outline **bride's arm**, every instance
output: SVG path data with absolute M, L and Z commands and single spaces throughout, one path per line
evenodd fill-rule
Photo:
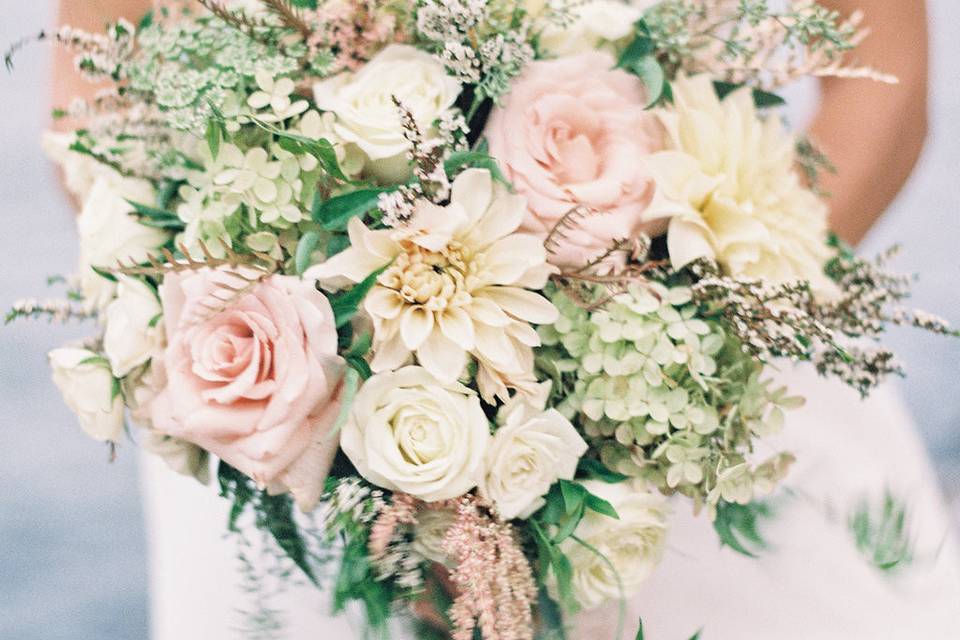
M 122 17 L 136 24 L 153 6 L 153 0 L 61 0 L 58 2 L 57 21 L 58 25 L 67 25 L 94 32 L 102 32 L 106 24 Z M 74 67 L 73 56 L 62 47 L 56 47 L 53 62 L 53 77 L 52 98 L 54 107 L 67 108 L 74 97 L 91 97 L 98 88 L 94 84 L 84 81 Z M 62 130 L 75 129 L 77 124 L 62 120 L 55 123 L 55 128 Z
M 830 200 L 832 226 L 843 239 L 854 244 L 861 240 L 898 193 L 909 176 L 922 150 L 927 130 L 927 65 L 928 61 L 927 20 L 924 0 L 821 0 L 822 4 L 836 9 L 846 16 L 857 9 L 863 9 L 870 36 L 854 51 L 856 60 L 898 77 L 900 83 L 894 86 L 863 80 L 825 79 L 822 83 L 822 100 L 819 112 L 811 128 L 811 135 L 837 166 L 837 175 L 824 175 L 823 188 L 833 194 Z

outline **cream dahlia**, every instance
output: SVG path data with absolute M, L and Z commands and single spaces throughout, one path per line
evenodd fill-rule
M 515 233 L 526 212 L 525 199 L 494 185 L 489 171 L 472 168 L 460 174 L 452 184 L 450 203 L 443 207 L 421 199 L 409 221 L 397 228 L 372 230 L 356 217 L 349 224 L 351 247 L 305 273 L 330 289 L 363 281 L 370 273 L 385 267 L 363 305 L 374 326 L 374 358 L 370 366 L 377 372 L 397 369 L 416 357 L 418 363 L 443 382 L 451 382 L 462 374 L 469 353 L 476 358 L 487 383 L 482 390 L 486 399 L 506 394 L 506 389 L 532 380 L 531 348 L 540 344 L 532 324 L 552 323 L 559 315 L 550 301 L 528 289 L 542 289 L 552 271 L 542 241 L 533 236 Z
M 777 117 L 759 118 L 749 88 L 739 89 L 720 101 L 708 76 L 679 77 L 672 86 L 676 108 L 659 112 L 668 133 L 668 148 L 644 159 L 657 184 L 653 201 L 645 213 L 645 219 L 669 218 L 668 249 L 675 269 L 703 256 L 717 260 L 726 273 L 760 278 L 774 282 L 808 280 L 821 293 L 833 289 L 822 268 L 829 257 L 827 246 L 827 209 L 824 203 L 802 184 L 795 170 L 795 138 L 785 131 Z

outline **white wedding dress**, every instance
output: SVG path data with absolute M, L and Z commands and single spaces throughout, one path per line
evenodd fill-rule
M 764 523 L 761 531 L 771 547 L 755 560 L 720 547 L 707 519 L 690 515 L 688 504 L 678 501 L 665 559 L 640 593 L 628 602 L 625 637 L 632 638 L 642 616 L 648 640 L 686 640 L 702 627 L 705 640 L 860 640 L 901 639 L 948 640 L 960 637 L 960 559 L 927 457 L 908 413 L 893 388 L 883 388 L 866 401 L 832 381 L 820 380 L 807 367 L 780 375 L 793 391 L 808 397 L 807 407 L 792 413 L 774 446 L 796 452 L 798 460 L 786 483 L 795 493 L 778 501 L 776 515 Z M 240 637 L 241 609 L 250 605 L 250 596 L 242 591 L 235 545 L 224 536 L 228 504 L 212 489 L 168 471 L 160 460 L 145 455 L 144 483 L 150 536 L 154 640 L 226 640 Z M 908 507 L 908 526 L 913 545 L 913 561 L 888 573 L 876 568 L 858 551 L 847 522 L 851 512 L 860 503 L 879 504 L 888 491 Z M 354 618 L 329 618 L 329 597 L 310 586 L 297 586 L 274 598 L 269 605 L 282 611 L 285 623 L 283 639 L 362 638 L 362 630 Z M 613 640 L 619 613 L 616 604 L 578 617 L 573 638 Z
M 793 494 L 777 502 L 776 516 L 763 523 L 762 532 L 771 547 L 755 560 L 721 548 L 706 516 L 693 517 L 686 502 L 677 501 L 665 560 L 641 591 L 627 603 L 624 638 L 632 639 L 642 616 L 647 640 L 687 640 L 701 627 L 703 640 L 954 640 L 960 637 L 960 558 L 932 468 L 914 425 L 894 387 L 880 388 L 866 402 L 834 380 L 821 380 L 808 366 L 782 371 L 779 380 L 809 400 L 804 408 L 789 414 L 784 433 L 770 446 L 796 453 L 798 461 L 785 481 Z M 225 537 L 228 504 L 213 489 L 168 471 L 161 460 L 144 455 L 143 478 L 150 545 L 152 640 L 230 640 L 243 637 L 238 630 L 251 597 L 243 591 L 234 541 Z M 879 505 L 888 492 L 906 505 L 914 558 L 908 565 L 886 573 L 876 568 L 858 550 L 847 520 L 859 504 Z M 310 586 L 297 586 L 275 597 L 269 604 L 283 613 L 285 628 L 278 636 L 289 640 L 360 639 L 363 631 L 355 617 L 331 619 L 329 596 Z M 575 618 L 573 639 L 614 640 L 620 609 L 614 605 Z M 811 105 L 810 95 L 791 96 L 792 105 Z

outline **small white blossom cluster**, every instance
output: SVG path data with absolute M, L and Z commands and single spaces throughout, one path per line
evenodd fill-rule
M 321 510 L 319 518 L 319 528 L 326 533 L 336 535 L 337 520 L 344 517 L 353 522 L 364 524 L 372 522 L 385 505 L 382 491 L 374 488 L 357 476 L 349 476 L 334 481 L 332 487 L 320 498 Z
M 75 64 L 78 70 L 92 80 L 97 80 L 121 77 L 123 66 L 135 49 L 135 28 L 127 21 L 122 19 L 110 26 L 105 34 L 94 34 L 66 26 L 61 27 L 54 36 L 57 41 L 75 54 Z
M 475 84 L 480 96 L 496 100 L 510 90 L 510 83 L 535 56 L 529 41 L 528 27 L 524 22 L 519 26 L 512 25 L 512 13 L 508 3 L 488 2 L 481 0 L 424 0 L 417 12 L 417 29 L 420 35 L 436 47 L 438 56 L 443 60 L 452 74 L 465 84 Z

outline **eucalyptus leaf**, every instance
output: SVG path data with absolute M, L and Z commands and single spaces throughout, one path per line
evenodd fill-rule
M 219 155 L 221 139 L 221 125 L 214 119 L 212 118 L 208 120 L 205 134 L 205 138 L 213 160 L 215 161 Z
M 296 273 L 301 276 L 311 264 L 311 258 L 313 253 L 316 249 L 320 239 L 319 233 L 315 231 L 309 231 L 300 238 L 296 248 L 295 261 Z
M 754 88 L 751 93 L 756 107 L 760 108 L 783 106 L 786 102 L 780 95 Z M 718 97 L 722 100 L 735 91 L 746 85 L 739 83 L 735 83 L 724 81 L 714 81 L 714 87 Z
M 313 220 L 317 222 L 326 230 L 339 231 L 346 229 L 348 223 L 351 218 L 364 215 L 376 209 L 380 195 L 395 190 L 395 188 L 375 188 L 373 189 L 361 189 L 324 200 L 316 197 L 311 213 Z
M 369 275 L 362 281 L 349 290 L 340 294 L 331 300 L 331 304 L 335 318 L 336 326 L 338 329 L 349 323 L 356 314 L 360 304 L 376 283 L 378 277 L 386 268 L 386 266 Z
M 608 467 L 598 460 L 590 458 L 582 458 L 578 465 L 578 472 L 592 479 L 595 479 L 612 484 L 623 482 L 630 478 L 626 475 L 610 470 Z

